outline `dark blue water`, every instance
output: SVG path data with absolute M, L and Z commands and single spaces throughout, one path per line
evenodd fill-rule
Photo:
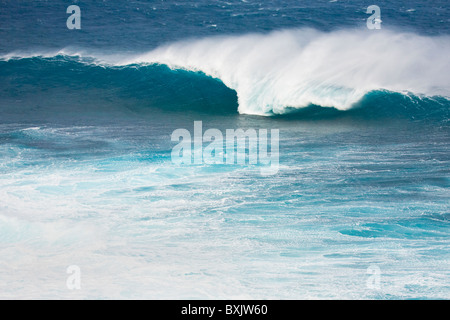
M 140 298 L 299 299 L 303 298 L 348 299 L 448 299 L 450 295 L 449 246 L 450 130 L 449 126 L 450 18 L 447 1 L 383 1 L 364 3 L 357 1 L 247 1 L 0 1 L 0 296 L 4 298 Z M 179 128 L 194 132 L 194 121 L 202 121 L 204 131 L 214 128 L 225 134 L 227 129 L 279 130 L 279 168 L 275 174 L 261 175 L 261 164 L 174 164 L 172 133 Z M 368 30 L 366 9 L 373 3 L 381 8 L 382 30 Z M 81 30 L 68 30 L 66 8 L 73 3 L 81 8 Z M 73 264 L 81 269 L 81 290 L 68 290 L 66 269 Z
M 245 34 L 253 32 L 267 32 L 287 28 L 308 27 L 330 32 L 339 28 L 357 28 L 364 27 L 368 16 L 366 12 L 368 5 L 377 4 L 382 10 L 382 19 L 385 26 L 396 27 L 426 35 L 448 34 L 449 13 L 447 1 L 398 1 L 394 4 L 390 1 L 365 2 L 357 1 L 329 1 L 325 0 L 311 1 L 219 1 L 215 0 L 185 1 L 72 1 L 2 1 L 0 15 L 0 35 L 1 41 L 0 52 L 5 53 L 20 49 L 52 48 L 59 49 L 67 46 L 97 48 L 101 50 L 121 50 L 134 51 L 138 49 L 147 50 L 168 42 L 194 37 L 199 38 L 227 34 Z M 70 4 L 80 5 L 82 20 L 82 30 L 73 33 L 66 28 L 66 21 L 69 16 L 65 11 Z

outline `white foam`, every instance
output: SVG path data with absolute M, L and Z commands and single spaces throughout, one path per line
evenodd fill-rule
M 448 57 L 450 53 L 450 36 L 429 37 L 385 30 L 343 30 L 327 33 L 309 29 L 279 31 L 268 34 L 250 34 L 238 36 L 218 37 L 179 42 L 160 47 L 143 55 L 116 61 L 116 64 L 147 63 L 157 63 L 166 64 L 173 68 L 181 68 L 202 72 L 220 79 L 238 94 L 240 113 L 252 114 L 284 113 L 287 107 L 301 108 L 313 104 L 345 110 L 350 108 L 368 92 L 379 89 L 400 92 L 408 91 L 416 94 L 450 96 L 450 65 Z
M 97 50 L 67 48 L 50 52 L 15 52 L 2 56 L 0 60 L 30 57 L 75 56 L 86 62 L 108 66 L 125 66 L 131 64 L 165 64 L 172 68 L 180 68 L 193 71 L 201 71 L 210 76 L 221 79 L 225 85 L 237 92 L 240 113 L 266 115 L 271 113 L 280 114 L 285 113 L 289 107 L 301 108 L 312 104 L 344 110 L 351 108 L 367 93 L 374 90 L 385 90 L 418 95 L 450 97 L 450 36 L 426 36 L 384 29 L 378 30 L 341 30 L 330 32 L 322 32 L 312 29 L 279 30 L 268 34 L 250 34 L 234 36 L 223 36 L 188 40 L 164 45 L 146 53 L 137 54 L 123 53 L 102 53 Z

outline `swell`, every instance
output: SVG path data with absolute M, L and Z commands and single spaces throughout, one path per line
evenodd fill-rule
M 200 72 L 190 72 L 183 70 L 173 70 L 164 65 L 155 64 L 142 66 L 138 65 L 116 66 L 95 64 L 92 59 L 70 56 L 59 55 L 52 57 L 32 57 L 0 61 L 0 95 L 3 115 L 12 114 L 24 115 L 37 110 L 47 113 L 57 112 L 62 113 L 77 113 L 101 111 L 111 112 L 124 109 L 134 112 L 138 112 L 151 108 L 169 110 L 198 111 L 214 113 L 235 113 L 237 109 L 237 100 L 235 92 L 223 85 L 222 81 L 206 76 Z

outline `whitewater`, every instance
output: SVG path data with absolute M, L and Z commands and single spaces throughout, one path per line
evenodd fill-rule
M 392 32 L 370 33 L 365 31 L 345 30 L 328 33 L 309 29 L 279 31 L 266 35 L 249 35 L 234 37 L 225 37 L 184 42 L 168 45 L 122 63 L 126 64 L 141 63 L 163 63 L 175 68 L 179 67 L 202 72 L 221 80 L 229 87 L 237 91 L 239 100 L 239 109 L 240 113 L 264 115 L 272 113 L 279 114 L 285 112 L 286 107 L 301 108 L 312 104 L 325 107 L 334 107 L 340 110 L 348 110 L 367 93 L 376 90 L 384 90 L 433 96 L 438 95 L 450 97 L 450 62 L 448 58 L 450 54 L 450 37 L 424 37 L 413 34 Z

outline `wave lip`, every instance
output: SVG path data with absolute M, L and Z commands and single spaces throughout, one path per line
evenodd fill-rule
M 114 63 L 119 65 L 136 64 L 165 64 L 174 69 L 179 68 L 194 71 L 201 71 L 210 76 L 221 79 L 228 87 L 235 90 L 238 96 L 240 113 L 261 115 L 282 114 L 293 108 L 303 108 L 312 104 L 325 107 L 333 107 L 340 110 L 349 110 L 369 92 L 380 90 L 420 95 L 450 97 L 450 60 L 450 36 L 429 37 L 386 30 L 379 30 L 375 32 L 364 30 L 342 30 L 327 33 L 309 29 L 279 31 L 268 34 L 253 34 L 238 36 L 219 37 L 179 42 L 160 47 L 147 53 L 130 58 L 120 59 Z

